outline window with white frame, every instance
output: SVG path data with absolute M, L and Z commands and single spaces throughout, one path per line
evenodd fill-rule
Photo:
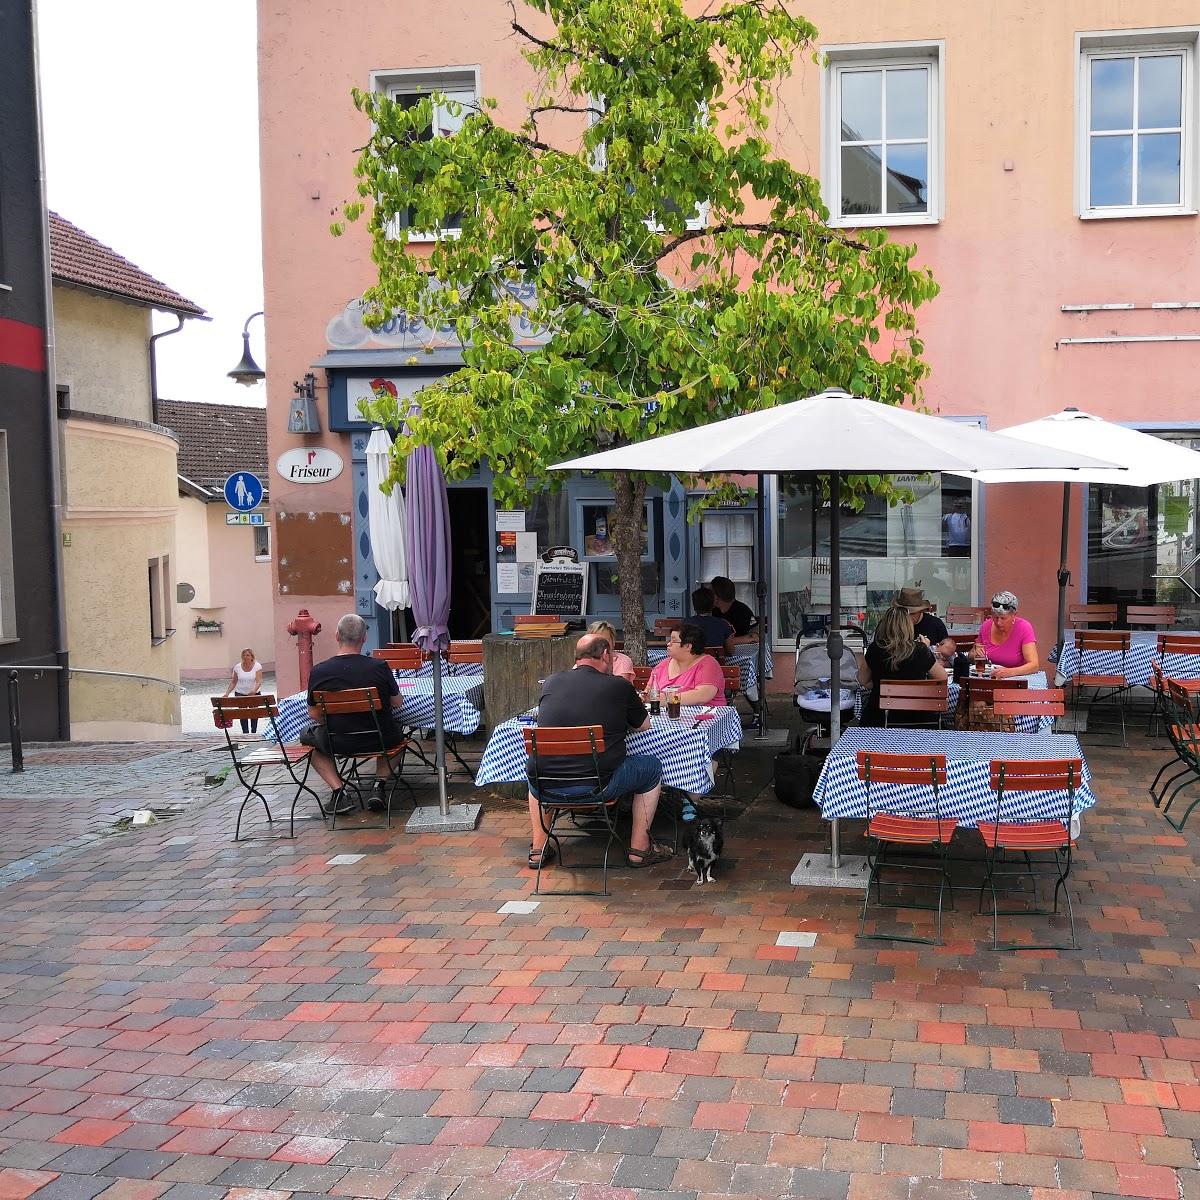
M 265 562 L 270 560 L 270 527 L 267 525 L 253 526 L 254 556 L 256 562 Z
M 383 92 L 405 109 L 411 109 L 435 92 L 439 94 L 439 100 L 433 104 L 432 123 L 416 136 L 422 141 L 452 136 L 461 128 L 464 120 L 475 108 L 479 93 L 477 68 L 446 68 L 430 71 L 390 71 L 373 73 L 372 80 L 374 90 Z M 453 215 L 436 230 L 417 230 L 412 227 L 412 213 L 404 209 L 396 218 L 396 227 L 409 229 L 409 241 L 426 241 L 457 232 L 462 219 Z
M 1197 127 L 1195 69 L 1196 30 L 1186 31 L 1081 35 L 1078 109 L 1079 143 L 1077 152 L 1079 187 L 1077 210 L 1084 217 L 1174 215 L 1193 210 Z
M 933 223 L 940 219 L 942 184 L 941 136 L 942 106 L 940 44 L 833 48 L 826 50 L 826 124 L 823 180 L 833 225 L 892 225 Z

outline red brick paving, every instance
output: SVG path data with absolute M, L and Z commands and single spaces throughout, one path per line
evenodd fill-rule
M 1129 751 L 1088 750 L 1100 803 L 1086 818 L 1074 875 L 1081 952 L 990 954 L 990 919 L 974 913 L 975 891 L 960 889 L 942 948 L 856 941 L 859 892 L 791 889 L 786 878 L 803 850 L 819 848 L 824 831 L 816 815 L 780 808 L 768 791 L 726 831 L 728 857 L 714 886 L 686 887 L 683 864 L 613 875 L 611 898 L 548 898 L 528 917 L 496 914 L 503 901 L 530 895 L 533 877 L 520 866 L 528 836 L 517 804 L 490 804 L 475 834 L 409 838 L 403 831 L 354 833 L 303 821 L 296 841 L 231 844 L 228 798 L 192 805 L 180 818 L 92 845 L 0 890 L 6 918 L 0 957 L 0 1196 L 271 1200 L 313 1195 L 591 1200 L 665 1196 L 805 1196 L 838 1200 L 1080 1200 L 1105 1195 L 1200 1200 L 1200 944 L 1196 924 L 1200 825 L 1181 836 L 1164 825 L 1143 794 L 1163 750 L 1136 742 Z M 779 930 L 815 931 L 810 949 L 775 947 Z M 927 926 L 921 915 L 889 911 L 880 920 Z M 366 855 L 350 867 L 325 865 L 339 851 Z M 1033 923 L 1009 918 L 1006 935 L 1032 936 Z

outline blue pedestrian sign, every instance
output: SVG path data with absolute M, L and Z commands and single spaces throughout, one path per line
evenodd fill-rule
M 249 512 L 261 503 L 263 496 L 263 485 L 256 475 L 248 471 L 237 471 L 228 478 L 224 486 L 224 496 L 229 506 L 239 512 Z

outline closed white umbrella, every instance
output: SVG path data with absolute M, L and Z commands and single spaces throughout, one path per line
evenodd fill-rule
M 812 472 L 830 475 L 831 517 L 830 609 L 833 618 L 828 643 L 831 666 L 830 695 L 839 695 L 842 642 L 839 628 L 840 594 L 840 474 L 924 472 L 967 474 L 986 468 L 1024 471 L 1033 468 L 1112 468 L 1116 462 L 1008 438 L 967 425 L 853 396 L 833 388 L 812 397 L 554 465 L 556 470 L 674 472 L 679 474 Z M 831 734 L 835 740 L 840 733 L 840 711 L 836 701 L 831 707 Z M 837 821 L 832 826 L 832 866 L 840 864 Z M 766 653 L 760 638 L 760 657 Z
M 1179 480 L 1200 478 L 1200 453 L 1074 408 L 1068 408 L 1058 413 L 997 431 L 1004 436 L 1044 448 L 1067 449 L 1112 462 L 1124 469 L 1042 470 L 1022 471 L 986 470 L 973 473 L 983 483 L 1033 482 L 1060 482 L 1064 484 L 1060 540 L 1059 593 L 1056 640 L 1061 651 L 1066 611 L 1066 590 L 1069 583 L 1068 546 L 1071 484 L 1090 483 L 1143 487 Z
M 405 502 L 402 490 L 397 483 L 388 495 L 380 489 L 390 470 L 392 440 L 386 430 L 378 427 L 372 431 L 366 449 L 369 534 L 372 558 L 380 578 L 374 589 L 377 603 L 389 611 L 408 608 L 410 604 L 405 529 Z

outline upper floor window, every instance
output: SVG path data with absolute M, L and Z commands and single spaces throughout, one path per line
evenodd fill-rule
M 823 184 L 833 225 L 899 225 L 937 222 L 941 209 L 941 45 L 905 46 L 834 47 L 827 50 L 825 152 L 823 156 Z
M 440 98 L 433 104 L 432 123 L 417 135 L 419 141 L 429 141 L 435 138 L 453 136 L 476 105 L 479 93 L 477 68 L 445 68 L 431 71 L 383 71 L 373 73 L 372 83 L 374 90 L 383 92 L 405 109 L 411 109 L 435 92 Z M 397 215 L 396 227 L 409 229 L 409 241 L 431 241 L 440 236 L 456 234 L 460 229 L 461 218 L 452 215 L 436 230 L 418 230 L 412 226 L 412 210 L 404 210 Z
M 1197 105 L 1194 66 L 1196 34 L 1192 32 L 1095 35 L 1080 35 L 1078 195 L 1077 211 L 1084 217 L 1175 215 L 1194 211 Z

